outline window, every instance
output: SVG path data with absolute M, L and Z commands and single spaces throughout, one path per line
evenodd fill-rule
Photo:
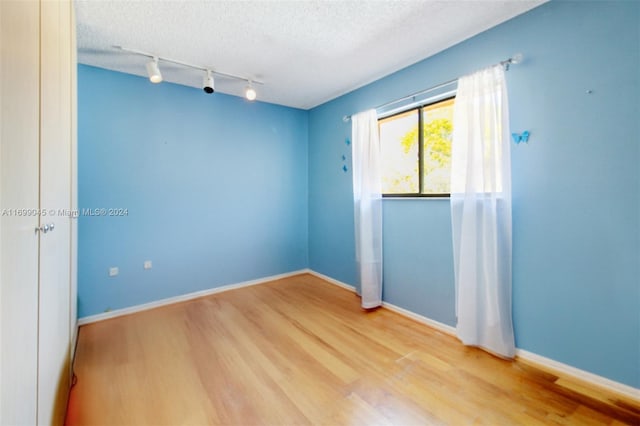
M 382 174 L 382 191 L 384 196 L 449 196 L 450 186 L 451 144 L 453 126 L 453 110 L 455 98 L 452 97 L 379 119 L 379 130 L 383 165 Z

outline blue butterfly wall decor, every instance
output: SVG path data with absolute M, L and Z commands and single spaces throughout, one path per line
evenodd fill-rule
M 514 143 L 519 144 L 523 142 L 528 144 L 530 133 L 529 131 L 525 131 L 521 133 L 512 133 L 512 137 L 514 141 Z

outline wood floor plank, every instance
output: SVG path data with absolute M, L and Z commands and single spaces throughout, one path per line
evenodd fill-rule
M 268 283 L 234 290 L 81 327 L 74 366 L 77 381 L 70 394 L 66 425 L 446 425 L 469 424 L 505 425 L 640 424 L 640 408 L 634 404 L 519 362 L 504 361 L 475 348 L 465 347 L 452 337 L 385 309 L 366 311 L 359 308 L 359 300 L 353 293 L 306 274 Z

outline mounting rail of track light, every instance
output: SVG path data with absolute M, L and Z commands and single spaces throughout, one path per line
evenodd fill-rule
M 254 84 L 263 85 L 263 82 L 251 78 L 243 77 L 218 71 L 205 67 L 165 57 L 142 51 L 121 46 L 112 46 L 115 48 L 125 52 L 147 57 L 151 59 L 146 65 L 147 72 L 149 76 L 150 81 L 154 83 L 160 83 L 163 79 L 159 67 L 159 62 L 163 61 L 206 72 L 203 79 L 203 89 L 206 93 L 210 94 L 214 93 L 215 89 L 214 75 L 219 75 L 228 78 L 245 81 L 247 84 L 244 91 L 245 98 L 251 101 L 255 100 L 257 96 Z

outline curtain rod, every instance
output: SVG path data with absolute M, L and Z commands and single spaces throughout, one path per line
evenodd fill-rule
M 407 100 L 442 88 L 457 82 L 459 78 L 456 78 L 437 85 L 414 93 L 392 101 L 377 106 L 373 109 L 377 110 L 387 106 Z M 511 64 L 517 64 L 521 62 L 523 58 L 523 56 L 520 52 L 511 57 L 498 63 L 504 67 L 505 71 L 508 71 Z M 346 122 L 350 121 L 352 115 L 343 115 L 343 121 Z

